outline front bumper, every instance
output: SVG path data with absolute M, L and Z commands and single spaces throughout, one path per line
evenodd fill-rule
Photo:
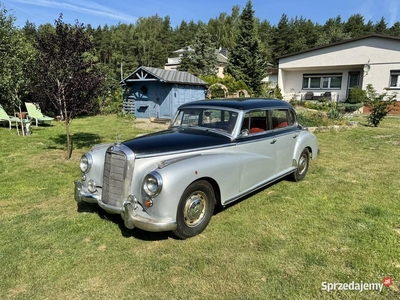
M 141 206 L 128 199 L 124 200 L 122 207 L 111 206 L 107 204 L 102 201 L 100 196 L 89 193 L 83 191 L 82 183 L 79 181 L 74 181 L 74 193 L 75 199 L 78 203 L 82 202 L 93 203 L 97 203 L 101 208 L 110 213 L 120 214 L 123 220 L 126 227 L 130 229 L 139 228 L 146 231 L 157 232 L 176 230 L 177 226 L 176 221 L 171 219 L 163 220 L 155 219 L 148 216 L 139 214 L 140 208 Z

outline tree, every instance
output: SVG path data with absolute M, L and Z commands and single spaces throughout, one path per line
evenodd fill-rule
M 350 33 L 346 33 L 344 30 L 344 24 L 342 21 L 340 16 L 335 17 L 337 18 L 331 18 L 324 24 L 322 28 L 322 32 L 316 44 L 316 46 L 326 45 L 334 43 L 343 41 L 347 39 L 350 39 L 351 37 Z
M 239 22 L 240 8 L 239 6 L 235 5 L 232 9 L 231 15 L 228 15 L 225 11 L 224 13 L 220 13 L 219 17 L 214 19 L 210 19 L 207 25 L 208 30 L 212 36 L 212 39 L 215 44 L 217 48 L 226 48 L 230 49 L 234 47 L 235 43 L 235 39 Z
M 55 21 L 55 30 L 47 30 L 37 35 L 35 46 L 37 50 L 37 55 L 32 74 L 35 80 L 34 91 L 36 97 L 41 106 L 47 106 L 51 105 L 59 112 L 66 129 L 67 151 L 66 159 L 70 159 L 72 152 L 72 142 L 70 134 L 70 125 L 72 120 L 81 113 L 91 113 L 97 109 L 97 105 L 96 98 L 102 90 L 105 77 L 100 70 L 92 53 L 93 49 L 93 44 L 90 37 L 85 30 L 85 26 L 77 22 L 73 25 L 63 23 L 62 15 Z
M 217 71 L 217 56 L 215 46 L 211 39 L 211 35 L 207 31 L 205 27 L 201 27 L 196 35 L 192 46 L 187 48 L 183 54 L 180 62 L 179 71 L 186 71 L 196 76 L 202 76 L 215 75 Z
M 378 34 L 386 34 L 388 30 L 387 25 L 387 24 L 384 17 L 382 17 L 379 22 L 377 22 L 374 26 L 374 32 Z
M 360 14 L 355 14 L 351 16 L 350 16 L 347 21 L 344 25 L 344 30 L 345 32 L 350 34 L 351 38 L 355 38 L 363 36 L 372 33 L 374 29 L 373 23 L 370 21 L 365 24 L 365 22 L 364 17 Z
M 134 38 L 132 41 L 134 41 L 135 45 L 132 49 L 130 55 L 134 54 L 137 58 L 139 66 L 145 66 L 162 68 L 166 62 L 169 54 L 175 46 L 172 43 L 172 30 L 170 24 L 170 19 L 168 16 L 163 19 L 157 15 L 147 18 L 140 18 L 136 23 Z
M 251 1 L 248 1 L 240 16 L 240 22 L 238 28 L 238 33 L 235 47 L 232 49 L 229 62 L 227 68 L 227 73 L 231 74 L 236 80 L 243 80 L 250 89 L 257 95 L 261 94 L 262 84 L 261 80 L 265 77 L 267 63 L 261 56 L 255 17 Z
M 274 47 L 273 53 L 275 61 L 277 57 L 290 53 L 290 45 L 292 41 L 290 30 L 289 22 L 288 18 L 286 14 L 282 14 L 281 18 L 276 27 L 274 27 L 273 43 Z
M 367 98 L 366 96 L 365 104 L 370 110 L 370 114 L 367 119 L 369 124 L 373 125 L 373 126 L 377 127 L 380 123 L 394 107 L 397 103 L 396 100 L 397 94 L 392 94 L 390 95 L 387 93 L 378 94 L 376 90 L 373 88 L 372 84 L 368 84 L 366 88 L 366 92 Z
M 2 74 L 0 78 L 0 88 L 2 101 L 9 103 L 20 112 L 21 124 L 23 124 L 22 120 L 21 107 L 24 99 L 28 94 L 30 90 L 30 78 L 26 71 L 31 64 L 33 58 L 34 52 L 32 45 L 27 40 L 23 32 L 14 26 L 14 16 L 7 16 L 7 10 L 0 5 L 1 10 L 0 13 L 0 74 Z M 25 130 L 24 126 L 21 126 L 22 135 L 25 135 Z
M 395 22 L 392 26 L 388 31 L 388 34 L 392 36 L 400 36 L 400 22 Z

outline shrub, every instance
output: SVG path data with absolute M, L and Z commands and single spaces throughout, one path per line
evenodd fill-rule
M 368 84 L 366 93 L 367 95 L 365 103 L 367 107 L 369 107 L 371 112 L 367 119 L 368 123 L 376 127 L 379 125 L 379 124 L 396 105 L 397 104 L 396 99 L 397 94 L 388 95 L 387 93 L 379 94 L 376 91 L 373 87 L 372 84 Z
M 327 115 L 328 119 L 335 120 L 339 120 L 343 119 L 343 117 L 341 113 L 337 110 L 336 109 L 332 109 L 328 111 Z
M 283 98 L 280 87 L 277 85 L 279 84 L 277 84 L 274 89 L 274 97 L 277 99 L 283 99 Z
M 315 127 L 324 126 L 328 125 L 329 122 L 324 114 L 319 112 L 315 113 L 310 113 L 302 112 L 297 114 L 298 122 L 302 125 L 308 127 Z
M 360 87 L 356 86 L 351 89 L 349 93 L 348 100 L 349 103 L 354 104 L 361 103 L 365 101 L 367 96 L 366 91 L 361 89 Z

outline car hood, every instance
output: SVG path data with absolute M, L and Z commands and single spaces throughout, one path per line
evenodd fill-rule
M 230 138 L 224 135 L 209 131 L 187 128 L 183 129 L 170 129 L 142 136 L 129 140 L 123 142 L 123 144 L 131 149 L 137 156 L 144 155 L 152 155 L 156 154 L 180 151 L 188 151 L 201 148 L 205 148 L 226 145 L 230 144 L 231 142 Z

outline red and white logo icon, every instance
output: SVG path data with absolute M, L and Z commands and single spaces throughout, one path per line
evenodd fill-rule
M 393 283 L 391 278 L 387 276 L 385 277 L 384 277 L 382 281 L 384 285 L 384 286 L 388 287 Z

